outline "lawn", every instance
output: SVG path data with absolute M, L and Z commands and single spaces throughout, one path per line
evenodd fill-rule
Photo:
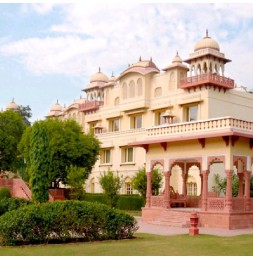
M 198 255 L 207 256 L 218 255 L 225 256 L 232 255 L 237 256 L 241 255 L 248 256 L 253 256 L 253 235 L 244 235 L 232 237 L 220 237 L 208 235 L 191 236 L 187 235 L 165 236 L 153 235 L 137 233 L 135 239 L 115 241 L 92 242 L 58 245 L 43 245 L 33 246 L 11 247 L 0 247 L 0 256 L 18 256 L 22 255 L 29 256 L 43 256 L 47 255 L 58 256 L 86 256 L 138 256 L 153 255 L 162 256 L 189 256 Z

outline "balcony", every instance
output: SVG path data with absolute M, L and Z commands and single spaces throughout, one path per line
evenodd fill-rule
M 188 77 L 180 81 L 180 88 L 183 89 L 188 89 L 197 87 L 208 86 L 212 86 L 224 89 L 224 90 L 229 89 L 233 89 L 234 87 L 234 80 L 215 74 L 208 73 L 199 75 L 196 76 Z
M 93 100 L 95 101 L 87 101 L 84 103 L 83 104 L 79 104 L 79 110 L 80 112 L 95 111 L 99 109 L 99 107 L 103 105 L 103 101 L 99 101 Z
M 202 147 L 205 147 L 205 139 L 208 138 L 218 137 L 218 136 L 223 138 L 224 142 L 228 145 L 230 141 L 229 135 L 233 146 L 240 136 L 243 137 L 249 138 L 250 142 L 250 148 L 253 148 L 253 122 L 243 120 L 230 117 L 224 117 L 220 118 L 216 118 L 191 122 L 180 123 L 174 124 L 166 124 L 150 128 L 146 128 L 142 136 L 142 141 L 140 141 L 129 143 L 129 145 L 136 146 L 146 147 L 150 144 L 160 143 L 166 151 L 167 143 L 171 142 L 187 140 L 197 140 L 201 143 Z
M 236 131 L 252 134 L 253 130 L 253 122 L 238 119 L 230 117 L 224 117 L 222 118 L 216 118 L 205 120 L 196 121 L 176 124 L 167 125 L 163 125 L 146 129 L 148 137 L 165 136 L 172 136 L 186 134 L 192 134 L 196 133 L 200 134 L 209 133 L 214 133 L 224 131 L 228 131 L 232 129 L 235 133 Z

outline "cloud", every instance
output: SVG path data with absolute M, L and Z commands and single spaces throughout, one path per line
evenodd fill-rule
M 54 3 L 50 3 L 46 2 L 48 3 L 44 3 L 28 4 L 22 4 L 21 7 L 21 11 L 24 13 L 34 12 L 40 14 L 40 15 L 44 15 L 50 13 L 55 5 Z
M 0 43 L 0 51 L 2 55 L 13 55 L 33 73 L 40 74 L 60 74 L 72 76 L 89 76 L 97 71 L 99 65 L 108 75 L 113 71 L 118 73 L 130 63 L 136 62 L 141 55 L 143 59 L 149 59 L 151 55 L 158 67 L 163 68 L 170 64 L 177 50 L 183 59 L 188 58 L 189 53 L 193 52 L 194 44 L 205 35 L 205 30 L 209 28 L 209 35 L 219 42 L 222 51 L 236 63 L 232 66 L 228 65 L 230 73 L 242 78 L 242 84 L 247 85 L 251 84 L 251 76 L 249 71 L 240 69 L 240 75 L 236 72 L 237 67 L 245 63 L 249 67 L 253 67 L 253 61 L 241 56 L 245 51 L 251 58 L 253 5 L 247 4 L 122 4 L 95 4 L 91 5 L 84 2 L 76 4 L 50 5 L 34 4 L 31 8 L 39 14 L 49 13 L 54 7 L 61 15 L 62 20 L 56 24 L 51 24 L 46 37 L 40 36 L 2 44 Z

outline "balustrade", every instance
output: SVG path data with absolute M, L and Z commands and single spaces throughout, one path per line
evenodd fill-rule
M 179 124 L 167 125 L 163 125 L 150 128 L 146 129 L 148 137 L 149 136 L 159 136 L 175 134 L 182 133 L 190 133 L 207 131 L 214 130 L 224 129 L 230 127 L 236 128 L 240 130 L 248 131 L 252 131 L 253 129 L 253 122 L 250 122 L 242 120 L 229 117 L 225 117 L 223 118 L 219 118 L 199 121 L 189 122 Z
M 164 205 L 164 196 L 162 195 L 158 195 L 160 196 L 151 196 L 151 207 L 163 207 Z
M 208 198 L 207 201 L 207 211 L 223 211 L 225 208 L 225 198 Z

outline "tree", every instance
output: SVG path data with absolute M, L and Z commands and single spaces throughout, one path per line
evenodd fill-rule
M 26 106 L 21 106 L 23 105 L 19 106 L 18 113 L 22 116 L 24 123 L 26 126 L 30 126 L 31 124 L 29 120 L 32 116 L 31 108 L 28 106 L 30 105 Z
M 70 165 L 70 167 L 67 167 L 67 182 L 70 186 L 70 198 L 73 199 L 77 199 L 77 200 L 81 199 L 84 194 L 83 183 L 84 185 L 84 168 L 81 168 L 76 166 Z
M 36 202 L 42 203 L 48 201 L 48 173 L 50 160 L 49 155 L 50 157 L 49 150 L 49 143 L 48 132 L 44 122 L 42 121 L 37 121 L 33 126 L 31 133 L 30 161 L 31 165 L 30 170 L 30 183 L 32 194 L 32 200 Z
M 146 196 L 147 182 L 146 171 L 145 167 L 143 167 L 138 170 L 135 175 L 132 179 L 132 185 L 133 189 L 137 190 L 141 195 L 141 196 L 145 198 Z M 154 169 L 152 173 L 152 195 L 158 195 L 159 193 L 159 189 L 161 188 L 162 182 L 162 175 L 159 171 L 158 169 Z
M 68 185 L 67 172 L 67 168 L 71 165 L 84 168 L 83 174 L 83 178 L 86 179 L 90 172 L 98 157 L 100 148 L 98 140 L 91 134 L 83 134 L 81 128 L 76 121 L 71 119 L 63 121 L 56 119 L 46 119 L 44 122 L 49 138 L 49 145 L 50 161 L 48 175 L 49 184 L 54 188 L 59 187 L 59 183 L 62 182 Z M 27 129 L 22 137 L 19 147 L 22 156 L 25 160 L 28 170 L 31 166 L 29 154 L 31 139 L 31 130 Z
M 105 193 L 109 204 L 113 208 L 117 206 L 117 204 L 119 197 L 119 192 L 122 185 L 122 182 L 119 176 L 114 176 L 114 174 L 112 171 L 108 170 L 107 172 L 103 172 L 105 173 L 100 177 L 99 182 Z
M 222 194 L 220 193 L 226 194 L 227 179 L 225 178 L 221 178 L 219 174 L 215 174 L 214 177 L 215 186 L 213 188 L 215 192 L 219 195 Z M 239 183 L 238 178 L 236 174 L 233 174 L 232 177 L 232 196 L 235 197 L 238 195 Z
M 7 171 L 16 171 L 18 166 L 18 157 L 17 147 L 20 140 L 22 136 L 25 126 L 21 116 L 18 113 L 11 111 L 0 112 L 0 170 Z

